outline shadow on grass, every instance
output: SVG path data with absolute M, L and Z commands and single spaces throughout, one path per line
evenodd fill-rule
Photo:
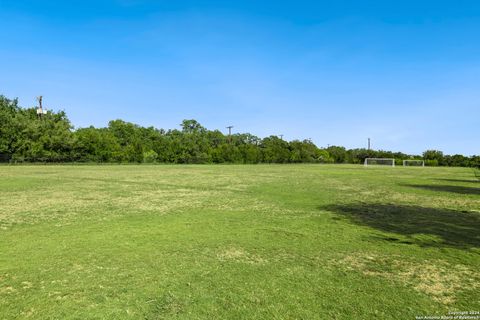
M 463 194 L 471 194 L 480 195 L 480 188 L 474 187 L 459 186 L 451 185 L 423 185 L 409 184 L 405 184 L 407 185 L 402 185 L 405 186 L 415 188 L 423 189 L 432 191 L 436 191 L 449 192 Z
M 330 211 L 345 217 L 355 224 L 367 226 L 385 232 L 398 234 L 399 238 L 390 236 L 375 237 L 379 240 L 409 244 L 416 244 L 422 246 L 453 247 L 465 249 L 480 247 L 480 214 L 443 209 L 428 208 L 417 206 L 386 204 L 372 204 L 358 203 L 352 204 L 333 205 L 319 208 Z
M 437 179 L 435 180 L 442 181 L 452 182 L 467 183 L 479 183 L 480 181 L 475 179 L 448 179 L 445 178 L 441 179 Z

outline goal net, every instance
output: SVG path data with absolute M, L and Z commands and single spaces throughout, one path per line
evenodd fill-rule
M 419 166 L 424 167 L 425 165 L 425 164 L 424 160 L 403 160 L 403 166 Z
M 367 166 L 378 165 L 395 167 L 395 159 L 391 158 L 366 158 L 364 162 L 364 165 Z

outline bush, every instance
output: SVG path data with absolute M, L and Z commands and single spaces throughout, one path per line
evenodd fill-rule
M 154 163 L 156 162 L 158 158 L 158 154 L 154 151 L 153 150 L 149 150 L 149 151 L 143 153 L 143 159 L 144 163 Z
M 439 164 L 438 160 L 425 160 L 425 166 L 438 166 Z
M 438 150 L 428 150 L 423 153 L 423 157 L 425 160 L 429 160 L 436 161 L 437 164 L 434 166 L 443 165 L 444 157 L 443 152 Z
M 323 163 L 334 163 L 334 160 L 327 151 L 323 149 L 319 149 L 316 154 L 317 163 L 318 162 Z

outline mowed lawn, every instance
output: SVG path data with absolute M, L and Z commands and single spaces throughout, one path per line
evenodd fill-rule
M 137 165 L 81 166 L 66 165 L 62 166 L 0 166 L 0 319 L 339 319 L 411 319 L 423 315 L 445 315 L 450 311 L 480 311 L 480 184 L 475 181 L 471 170 L 463 168 L 367 168 L 350 165 Z

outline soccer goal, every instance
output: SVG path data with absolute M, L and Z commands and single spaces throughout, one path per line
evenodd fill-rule
M 364 166 L 379 165 L 395 167 L 395 159 L 393 158 L 366 158 L 364 162 Z
M 403 160 L 403 166 L 419 166 L 424 167 L 425 165 L 425 164 L 424 160 Z

